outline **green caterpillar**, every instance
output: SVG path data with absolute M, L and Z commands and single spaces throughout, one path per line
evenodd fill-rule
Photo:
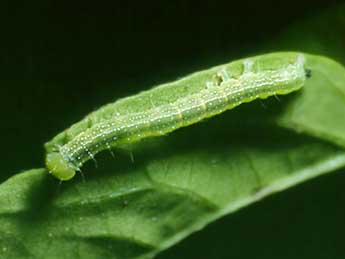
M 243 103 L 249 102 L 258 98 L 264 99 L 270 96 L 285 94 L 298 90 L 304 85 L 306 77 L 310 76 L 310 71 L 305 68 L 305 58 L 303 54 L 290 52 L 267 54 L 233 62 L 190 75 L 175 82 L 160 86 L 132 97 L 126 98 L 106 106 L 91 114 L 75 125 L 65 131 L 46 144 L 47 155 L 46 160 L 46 166 L 50 173 L 61 180 L 70 180 L 84 163 L 95 156 L 98 152 L 125 144 L 130 144 L 144 138 L 164 135 L 181 127 L 185 127 L 233 108 Z M 131 108 L 130 103 L 142 104 Z

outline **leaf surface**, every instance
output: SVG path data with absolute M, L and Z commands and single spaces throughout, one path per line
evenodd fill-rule
M 83 169 L 84 181 L 82 176 L 61 185 L 43 169 L 37 169 L 18 174 L 0 185 L 0 250 L 4 258 L 61 258 L 61 253 L 67 258 L 149 258 L 220 217 L 235 211 L 268 195 L 322 174 L 328 173 L 345 166 L 345 123 L 339 119 L 345 109 L 345 68 L 328 58 L 307 55 L 307 63 L 313 74 L 302 91 L 277 99 L 271 98 L 263 102 L 255 101 L 198 124 L 177 131 L 165 137 L 149 139 L 131 147 L 135 160 L 133 164 L 127 154 L 119 153 L 115 159 L 108 154 L 102 154 L 98 159 L 98 169 L 90 163 Z

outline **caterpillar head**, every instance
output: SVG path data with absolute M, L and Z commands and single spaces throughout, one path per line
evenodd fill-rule
M 46 158 L 46 165 L 49 172 L 51 174 L 57 178 L 62 181 L 65 181 L 70 179 L 74 177 L 75 173 L 75 169 L 68 164 L 60 153 L 56 152 L 55 152 L 48 154 Z

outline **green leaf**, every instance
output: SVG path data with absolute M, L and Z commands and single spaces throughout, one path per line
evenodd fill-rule
M 277 99 L 271 98 L 263 103 L 257 101 L 244 105 L 204 122 L 177 131 L 165 137 L 144 141 L 134 147 L 135 163 L 131 162 L 128 154 L 118 154 L 115 159 L 108 154 L 100 155 L 98 169 L 91 164 L 83 168 L 85 180 L 81 177 L 61 185 L 43 169 L 31 170 L 12 177 L 0 186 L 0 250 L 4 258 L 61 258 L 62 253 L 65 258 L 149 258 L 220 217 L 261 199 L 266 196 L 322 174 L 328 173 L 345 166 L 345 125 L 338 120 L 345 108 L 345 101 L 342 94 L 345 90 L 345 68 L 328 58 L 307 55 L 307 63 L 314 74 L 302 91 Z

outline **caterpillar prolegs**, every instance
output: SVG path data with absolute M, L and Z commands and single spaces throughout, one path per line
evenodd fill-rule
M 80 122 L 65 131 L 46 144 L 47 153 L 46 160 L 46 166 L 50 173 L 61 180 L 70 180 L 84 163 L 103 150 L 138 141 L 144 138 L 164 135 L 177 129 L 185 127 L 233 108 L 243 103 L 249 102 L 258 98 L 264 99 L 274 95 L 283 95 L 298 90 L 304 85 L 306 78 L 310 76 L 310 70 L 305 68 L 305 58 L 303 54 L 290 52 L 286 53 L 273 53 L 240 60 L 195 73 L 172 83 L 166 84 L 110 104 L 89 115 Z

